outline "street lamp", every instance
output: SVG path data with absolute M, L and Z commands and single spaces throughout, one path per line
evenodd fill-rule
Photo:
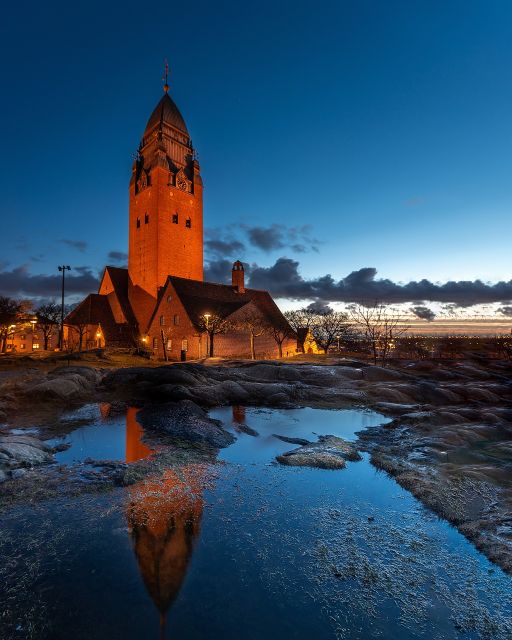
M 59 272 L 62 272 L 61 302 L 61 319 L 59 337 L 59 350 L 63 350 L 63 338 L 64 316 L 64 308 L 65 286 L 65 272 L 71 270 L 71 267 L 68 265 L 59 265 L 58 268 Z
M 101 326 L 99 323 L 96 334 L 97 343 L 97 347 L 100 348 L 101 346 L 101 339 L 102 335 Z
M 38 318 L 34 317 L 30 320 L 32 336 L 32 351 L 34 351 L 34 337 L 35 327 L 37 323 L 37 319 Z
M 210 348 L 211 340 L 209 332 L 209 320 L 211 316 L 211 314 L 209 313 L 205 313 L 204 316 L 206 323 L 207 338 L 206 353 L 206 357 L 208 357 Z

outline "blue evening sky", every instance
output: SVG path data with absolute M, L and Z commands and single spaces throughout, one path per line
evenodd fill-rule
M 171 68 L 171 94 L 183 114 L 199 154 L 205 187 L 205 228 L 227 229 L 247 242 L 242 260 L 269 267 L 281 255 L 299 260 L 301 273 L 309 278 L 331 273 L 336 279 L 363 267 L 376 267 L 379 275 L 400 282 L 423 278 L 438 281 L 457 279 L 509 280 L 512 227 L 512 5 L 509 1 L 359 0 L 328 2 L 285 1 L 139 2 L 13 3 L 3 10 L 0 26 L 1 81 L 0 120 L 2 151 L 0 163 L 1 196 L 0 271 L 27 265 L 31 274 L 53 273 L 58 263 L 101 269 L 110 251 L 126 252 L 128 187 L 132 158 L 150 112 L 160 98 L 163 60 L 168 57 Z M 319 241 L 316 251 L 297 253 L 289 246 L 266 252 L 248 243 L 240 224 L 248 227 L 281 224 L 291 227 L 311 226 L 306 235 Z

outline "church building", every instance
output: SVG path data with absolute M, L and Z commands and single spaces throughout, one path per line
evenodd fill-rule
M 246 288 L 243 263 L 237 260 L 233 265 L 231 286 L 203 281 L 203 187 L 199 165 L 185 121 L 168 92 L 169 87 L 165 83 L 163 96 L 149 117 L 133 166 L 129 187 L 129 230 L 128 269 L 106 266 L 97 294 L 91 294 L 68 315 L 65 322 L 68 348 L 88 348 L 96 346 L 139 347 L 152 352 L 158 358 L 174 360 L 205 357 L 209 352 L 216 356 L 261 358 L 294 355 L 296 348 L 296 336 L 268 292 Z

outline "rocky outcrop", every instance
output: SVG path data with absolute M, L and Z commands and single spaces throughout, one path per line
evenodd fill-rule
M 335 436 L 329 435 L 319 437 L 317 442 L 305 444 L 298 448 L 275 457 L 277 461 L 284 465 L 293 466 L 313 467 L 325 469 L 343 469 L 346 465 L 346 461 L 357 461 L 362 458 L 357 451 L 355 445 Z
M 210 418 L 202 408 L 187 399 L 176 403 L 165 403 L 158 405 L 151 405 L 141 410 L 137 415 L 137 419 L 147 431 L 156 431 L 164 433 L 174 439 L 207 445 L 214 448 L 222 448 L 232 444 L 235 440 L 234 436 L 222 428 L 220 421 Z
M 53 461 L 53 449 L 42 441 L 34 437 L 18 435 L 5 435 L 0 437 L 0 481 L 6 480 L 10 477 L 16 477 L 16 470 L 23 468 L 27 468 L 49 463 Z

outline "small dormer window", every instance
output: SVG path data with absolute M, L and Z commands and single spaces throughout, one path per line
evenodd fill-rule
M 145 215 L 145 224 L 148 224 L 149 222 L 149 215 L 147 212 Z
M 140 218 L 137 218 L 136 223 L 136 228 L 140 228 L 141 225 Z
M 178 224 L 179 220 L 179 216 L 178 213 L 174 213 L 176 214 L 172 214 L 172 223 L 174 224 Z
M 191 219 L 190 217 L 186 219 L 185 225 L 187 228 L 191 228 Z
M 160 317 L 160 326 L 165 326 L 165 317 L 166 316 L 162 315 Z

